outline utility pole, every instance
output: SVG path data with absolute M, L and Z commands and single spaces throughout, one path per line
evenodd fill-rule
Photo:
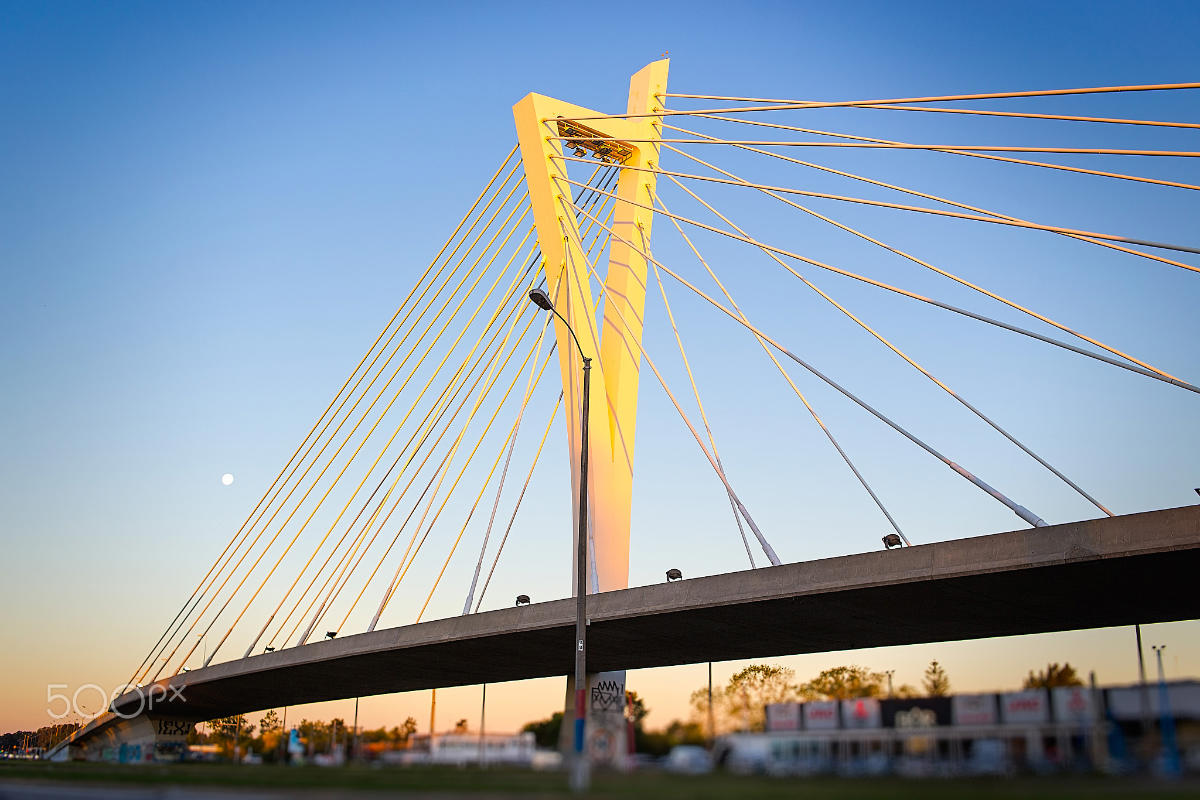
M 713 705 L 712 670 L 712 664 L 711 660 L 708 664 L 707 717 L 708 715 L 709 742 L 710 750 L 715 742 L 715 719 Z
M 429 738 L 429 744 L 430 760 L 432 763 L 434 752 L 435 728 L 436 698 L 436 687 L 431 693 L 430 729 Z
M 240 732 L 243 715 L 239 714 L 235 718 L 236 721 L 234 735 L 234 740 L 233 753 L 234 763 L 240 763 Z
M 1150 707 L 1149 690 L 1146 679 L 1143 648 L 1140 624 L 1135 624 L 1135 632 L 1138 662 L 1138 667 L 1141 707 L 1142 727 L 1142 750 L 1144 756 L 1152 754 L 1158 749 L 1153 746 L 1154 738 L 1154 729 Z
M 479 740 L 480 756 L 479 758 L 481 766 L 486 766 L 486 752 L 485 733 L 486 711 L 486 692 L 487 684 L 482 684 L 481 715 Z

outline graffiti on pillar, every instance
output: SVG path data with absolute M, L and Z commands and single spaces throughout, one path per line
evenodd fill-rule
M 160 737 L 186 737 L 190 732 L 193 726 L 193 722 L 181 720 L 165 719 L 161 718 L 154 720 L 156 732 Z
M 599 764 L 617 765 L 626 750 L 626 724 L 625 717 L 626 695 L 625 671 L 609 671 L 590 675 L 587 750 L 593 762 Z
M 143 750 L 141 744 L 120 744 L 118 752 L 118 761 L 123 764 L 130 763 L 137 763 L 143 760 Z
M 595 712 L 623 712 L 625 704 L 625 697 L 624 684 L 612 679 L 596 681 L 591 688 L 591 710 Z
M 601 762 L 611 761 L 615 755 L 614 738 L 613 732 L 605 728 L 593 728 L 589 743 L 589 753 L 593 760 Z

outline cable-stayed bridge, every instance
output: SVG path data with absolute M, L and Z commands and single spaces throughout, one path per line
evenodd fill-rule
M 577 515 L 581 457 L 587 452 L 587 591 L 592 599 L 588 672 L 712 660 L 1194 618 L 1200 610 L 1182 587 L 1200 552 L 1200 517 L 1190 508 L 1121 515 L 1003 422 L 1004 410 L 963 394 L 846 299 L 867 290 L 929 308 L 963 326 L 982 326 L 1020 343 L 1087 362 L 1176 394 L 1200 391 L 1145 352 L 1134 353 L 877 233 L 868 215 L 884 211 L 945 223 L 960 237 L 991 229 L 1126 260 L 1145 272 L 1195 273 L 1198 249 L 1185 242 L 1042 221 L 831 165 L 841 149 L 986 162 L 986 166 L 1093 181 L 1098 198 L 1112 185 L 1188 196 L 1200 187 L 1156 166 L 1144 176 L 1109 167 L 1113 159 L 1191 164 L 1200 151 L 1140 147 L 921 143 L 808 127 L 817 113 L 966 117 L 1193 135 L 1200 123 L 990 108 L 1001 101 L 1195 91 L 1200 84 L 1127 86 L 837 102 L 668 93 L 666 60 L 634 75 L 625 113 L 606 114 L 534 94 L 513 106 L 518 140 L 319 417 L 128 678 L 133 689 L 71 740 L 74 747 L 175 735 L 146 727 L 339 697 L 569 673 L 572 600 L 481 612 L 510 538 L 522 536 L 522 507 L 565 438 Z M 704 399 L 715 380 L 684 332 L 697 310 L 754 350 L 821 435 L 896 549 L 808 562 L 779 556 L 788 533 L 759 524 L 738 471 L 717 449 L 719 426 Z M 1096 520 L 1051 525 L 947 438 L 919 430 L 885 405 L 889 393 L 851 384 L 845 364 L 818 363 L 815 348 L 754 315 L 741 266 L 754 258 L 784 280 L 769 290 L 841 320 L 1088 507 Z M 659 390 L 727 508 L 727 532 L 749 569 L 656 586 L 628 588 L 638 398 Z M 858 411 L 863 419 L 1015 517 L 1025 531 L 929 544 L 901 519 L 859 452 L 818 413 L 813 385 Z M 805 251 L 792 235 L 769 236 L 765 224 L 816 225 L 920 271 L 919 291 L 897 277 Z M 647 294 L 661 305 L 659 350 L 647 352 Z M 580 353 L 592 360 L 586 449 L 580 424 L 585 403 Z M 461 618 L 424 619 L 447 594 L 461 599 Z M 904 625 L 880 610 L 898 605 L 923 611 Z M 533 310 L 527 296 L 544 290 L 557 315 Z M 855 290 L 844 295 L 825 286 L 826 272 Z M 845 549 L 878 548 L 875 534 Z

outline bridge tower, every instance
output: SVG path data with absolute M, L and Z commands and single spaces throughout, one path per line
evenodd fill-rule
M 586 592 L 601 592 L 627 588 L 634 451 L 647 262 L 637 250 L 613 237 L 609 246 L 608 270 L 604 277 L 603 316 L 597 329 L 597 302 L 589 283 L 590 266 L 583 251 L 576 213 L 570 203 L 574 188 L 567 181 L 567 162 L 563 160 L 565 140 L 580 137 L 569 145 L 577 156 L 588 151 L 601 162 L 617 162 L 633 167 L 658 167 L 661 130 L 658 118 L 643 116 L 616 118 L 543 95 L 529 94 L 514 106 L 516 128 L 549 296 L 576 333 L 584 353 L 593 360 L 590 394 L 588 515 L 590 576 Z M 648 250 L 651 232 L 654 173 L 627 169 L 620 171 L 612 228 L 619 236 Z M 554 319 L 565 405 L 574 517 L 578 518 L 582 370 L 579 355 L 562 320 Z M 591 677 L 593 735 L 589 744 L 594 756 L 623 751 L 624 727 L 620 722 L 624 704 L 624 672 Z M 630 116 L 661 111 L 660 95 L 666 91 L 669 61 L 665 59 L 647 65 L 631 77 L 627 108 Z M 573 686 L 568 685 L 565 724 L 574 718 Z M 591 137 L 604 137 L 607 141 L 586 141 Z

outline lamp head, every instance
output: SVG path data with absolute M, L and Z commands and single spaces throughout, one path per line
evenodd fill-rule
M 889 549 L 902 546 L 902 542 L 899 536 L 895 533 L 890 533 L 885 536 L 882 539 L 885 549 Z
M 545 291 L 539 288 L 534 288 L 529 293 L 529 299 L 542 310 L 549 311 L 553 311 L 553 304 Z
M 666 571 L 666 576 L 668 582 L 675 580 L 680 580 L 683 578 L 682 574 L 680 570 L 676 568 L 673 568 Z

